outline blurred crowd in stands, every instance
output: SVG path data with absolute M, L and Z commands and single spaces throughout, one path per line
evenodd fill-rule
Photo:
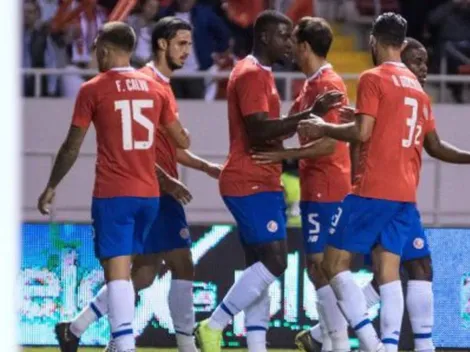
M 230 69 L 238 58 L 242 58 L 250 52 L 252 38 L 251 27 L 258 13 L 267 8 L 274 8 L 287 14 L 294 22 L 302 17 L 315 15 L 325 17 L 334 22 L 340 22 L 364 27 L 363 35 L 365 39 L 373 17 L 379 12 L 394 11 L 402 13 L 409 23 L 409 35 L 423 42 L 429 50 L 431 61 L 430 69 L 433 73 L 470 74 L 470 0 L 138 0 L 119 1 L 115 0 L 23 0 L 23 33 L 22 68 L 64 68 L 69 74 L 60 76 L 46 75 L 36 85 L 34 75 L 23 75 L 24 96 L 35 96 L 39 87 L 41 96 L 55 97 L 59 96 L 74 97 L 82 83 L 90 78 L 81 74 L 80 69 L 96 69 L 90 50 L 93 39 L 102 24 L 108 20 L 122 19 L 128 21 L 139 36 L 132 64 L 139 68 L 151 58 L 151 31 L 157 20 L 163 16 L 172 15 L 185 19 L 194 26 L 193 49 L 182 72 L 209 71 L 214 72 Z M 176 96 L 181 99 L 202 99 L 211 100 L 223 97 L 223 85 L 206 78 L 179 78 L 174 80 L 173 87 Z M 454 100 L 462 102 L 462 85 L 455 84 L 450 86 Z M 294 65 L 288 67 L 275 66 L 275 70 L 296 70 Z

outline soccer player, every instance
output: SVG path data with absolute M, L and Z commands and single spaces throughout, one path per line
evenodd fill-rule
M 401 61 L 400 54 L 405 45 L 407 23 L 401 16 L 393 13 L 384 13 L 374 21 L 370 41 L 373 60 L 376 67 L 363 73 L 359 81 L 355 121 L 348 124 L 336 125 L 317 119 L 310 120 L 299 126 L 299 134 L 313 138 L 328 136 L 339 140 L 362 143 L 358 170 L 353 182 L 353 194 L 347 196 L 332 220 L 329 244 L 325 254 L 324 267 L 343 313 L 359 337 L 363 350 L 397 352 L 404 306 L 404 302 L 399 273 L 402 250 L 411 233 L 416 233 L 416 225 L 419 221 L 419 214 L 416 207 L 416 190 L 418 182 L 424 136 L 434 128 L 429 99 L 414 75 Z M 377 279 L 380 285 L 381 307 L 381 329 L 382 339 L 380 340 L 368 317 L 365 297 L 354 281 L 350 268 L 353 252 L 368 254 L 374 247 L 378 260 Z
M 247 268 L 236 283 L 232 287 L 210 318 L 200 323 L 195 332 L 203 352 L 216 352 L 221 350 L 222 332 L 236 314 L 244 310 L 246 319 L 248 351 L 266 351 L 266 332 L 269 321 L 269 307 L 270 301 L 268 291 L 270 284 L 285 272 L 287 259 L 285 205 L 280 181 L 281 171 L 281 164 L 269 165 L 258 165 L 251 159 L 251 149 L 256 148 L 266 148 L 279 147 L 282 137 L 295 133 L 299 121 L 309 117 L 313 109 L 309 106 L 302 112 L 280 119 L 280 101 L 270 67 L 276 62 L 288 58 L 292 48 L 292 23 L 285 15 L 274 11 L 264 11 L 258 17 L 254 26 L 254 41 L 253 54 L 238 62 L 232 72 L 229 81 L 227 90 L 230 145 L 229 155 L 219 180 L 220 191 L 226 205 L 236 220 L 245 251 Z M 341 94 L 337 93 L 337 99 L 341 98 Z
M 136 293 L 151 285 L 161 268 L 162 260 L 172 273 L 172 278 L 168 301 L 171 315 L 176 332 L 176 341 L 180 352 L 197 352 L 194 340 L 193 333 L 195 323 L 193 305 L 193 284 L 194 268 L 190 251 L 191 239 L 183 207 L 172 195 L 164 194 L 160 199 L 160 209 L 157 219 L 151 229 L 144 246 L 145 256 L 137 256 L 132 266 L 132 279 Z M 158 82 L 170 97 L 169 104 L 173 118 L 177 119 L 177 105 L 169 82 L 174 70 L 181 68 L 189 54 L 192 43 L 192 29 L 190 24 L 174 17 L 165 17 L 156 24 L 152 34 L 152 40 L 154 59 L 140 71 Z M 177 163 L 206 173 L 217 179 L 221 169 L 220 165 L 211 163 L 195 155 L 188 150 L 176 148 L 164 129 L 158 129 L 155 144 L 157 150 L 156 161 L 163 173 L 173 179 L 178 179 Z M 78 347 L 79 338 L 89 325 L 107 313 L 106 287 L 104 287 L 86 308 L 71 323 L 61 323 L 70 325 L 68 335 L 76 338 L 69 339 L 69 348 L 75 352 Z M 114 341 L 107 347 L 112 352 Z M 189 201 L 189 195 L 185 195 L 183 201 Z M 63 333 L 57 339 L 64 340 Z M 149 254 L 158 254 L 158 257 L 153 256 Z
M 331 219 L 344 198 L 350 192 L 351 183 L 349 151 L 346 144 L 327 137 L 313 143 L 304 140 L 304 146 L 298 148 L 258 153 L 252 157 L 260 163 L 278 162 L 284 159 L 301 159 L 299 166 L 301 190 L 301 211 L 304 245 L 309 276 L 317 291 L 318 300 L 317 305 L 321 324 L 328 322 L 329 329 L 321 327 L 325 351 L 350 351 L 347 323 L 337 305 L 336 297 L 321 267 L 324 252 L 329 234 Z M 344 93 L 342 104 L 347 105 L 347 94 L 345 84 L 326 59 L 333 39 L 332 30 L 327 22 L 322 18 L 303 17 L 294 30 L 295 54 L 296 61 L 302 71 L 307 77 L 302 90 L 291 108 L 291 112 L 297 112 L 311 105 L 321 93 L 334 90 Z M 327 122 L 340 123 L 339 109 L 329 111 L 323 118 Z M 301 346 L 303 338 L 299 336 L 295 342 Z
M 403 250 L 402 259 L 402 264 L 409 277 L 406 303 L 414 336 L 415 351 L 423 352 L 435 351 L 432 339 L 433 315 L 432 269 L 430 253 L 428 242 L 421 224 L 407 241 Z M 424 148 L 428 154 L 437 159 L 442 161 L 459 164 L 465 164 L 470 162 L 470 153 L 459 149 L 440 139 L 435 129 L 431 129 L 424 137 Z M 402 61 L 417 78 L 420 84 L 424 86 L 428 70 L 427 65 L 428 56 L 425 47 L 418 41 L 412 38 L 406 38 L 406 45 L 401 54 Z M 380 298 L 375 278 L 371 283 L 364 287 L 363 291 L 369 308 L 380 302 Z M 306 341 L 302 347 L 305 352 L 317 352 L 322 340 L 319 324 L 311 330 L 310 335 L 314 337 L 314 341 Z
M 134 314 L 134 292 L 130 279 L 132 256 L 142 253 L 147 234 L 157 215 L 159 204 L 159 189 L 155 169 L 156 152 L 154 143 L 157 129 L 162 125 L 180 148 L 189 148 L 189 138 L 179 121 L 169 111 L 167 92 L 149 77 L 132 69 L 129 65 L 136 39 L 133 29 L 125 23 L 111 22 L 103 26 L 95 41 L 96 51 L 100 74 L 82 85 L 75 105 L 71 126 L 66 139 L 59 151 L 47 185 L 37 202 L 40 213 L 47 214 L 57 186 L 73 165 L 78 156 L 82 142 L 91 123 L 95 125 L 98 151 L 96 166 L 96 176 L 92 204 L 92 214 L 96 254 L 104 270 L 108 293 L 107 298 L 111 331 L 118 352 L 135 352 L 135 340 L 133 335 L 132 322 Z

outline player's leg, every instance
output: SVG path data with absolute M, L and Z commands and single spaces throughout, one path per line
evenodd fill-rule
M 193 290 L 194 268 L 191 251 L 191 239 L 185 214 L 184 209 L 180 203 L 171 196 L 167 195 L 160 198 L 160 210 L 156 220 L 145 243 L 145 253 L 160 253 L 164 261 L 166 266 L 172 273 L 172 279 L 168 299 L 169 309 L 176 332 L 176 340 L 179 352 L 195 352 L 196 348 L 193 334 L 195 321 L 193 302 Z
M 176 339 L 179 352 L 197 352 L 194 336 L 195 318 L 193 296 L 194 264 L 193 264 L 191 252 L 189 248 L 179 248 L 165 253 L 164 258 L 166 264 L 172 272 L 172 279 L 168 299 L 169 308 L 176 334 Z
M 400 335 L 402 322 L 404 311 L 404 300 L 399 273 L 400 263 L 401 260 L 399 255 L 390 252 L 379 246 L 373 250 L 379 259 L 379 264 L 376 278 L 379 285 L 379 290 L 381 299 L 380 318 L 381 333 L 382 341 L 386 347 L 386 351 L 398 351 L 398 343 Z
M 145 198 L 117 197 L 109 199 L 94 199 L 92 208 L 98 257 L 100 258 L 104 270 L 108 293 L 108 318 L 111 329 L 111 335 L 118 352 L 135 351 L 135 342 L 132 325 L 135 308 L 135 294 L 131 279 L 131 256 L 143 253 L 144 240 L 158 212 L 159 198 Z
M 245 197 L 224 197 L 225 202 L 237 221 L 243 243 L 252 248 L 257 254 L 259 261 L 247 268 L 238 280 L 232 287 L 208 320 L 200 323 L 196 333 L 203 352 L 213 352 L 220 351 L 221 332 L 229 323 L 235 315 L 249 306 L 258 299 L 277 277 L 283 274 L 287 266 L 286 224 L 285 205 L 282 192 L 265 192 Z
M 364 198 L 353 195 L 349 195 L 344 201 L 338 212 L 333 218 L 329 239 L 329 245 L 326 250 L 323 265 L 332 287 L 338 300 L 338 304 L 341 310 L 358 337 L 364 349 L 368 351 L 374 351 L 384 349 L 368 317 L 366 300 L 360 287 L 355 282 L 350 267 L 354 252 L 365 254 L 370 252 L 377 239 L 377 234 L 384 225 L 390 221 L 394 214 L 389 207 L 386 201 Z
M 270 319 L 270 304 L 269 287 L 250 305 L 244 310 L 245 316 L 245 326 L 247 333 L 247 347 L 249 352 L 263 352 L 267 351 L 267 342 L 266 337 Z M 249 246 L 244 246 L 245 258 L 245 264 L 247 268 L 259 261 L 257 253 Z
M 432 331 L 434 323 L 434 299 L 432 287 L 432 266 L 430 257 L 426 257 L 408 261 L 403 264 L 408 273 L 409 277 L 407 288 L 406 304 L 414 336 L 414 345 L 416 351 L 425 352 L 431 352 L 435 350 L 432 338 Z
M 416 206 L 411 203 L 397 203 L 401 205 L 393 218 L 380 233 L 379 245 L 374 250 L 379 257 L 378 264 L 377 280 L 379 284 L 379 288 L 381 300 L 380 320 L 382 339 L 387 351 L 393 352 L 398 351 L 398 344 L 404 310 L 404 299 L 400 277 L 400 270 L 401 256 L 406 243 L 414 227 Z
M 403 250 L 402 260 L 403 266 L 408 273 L 409 279 L 407 289 L 406 305 L 410 319 L 412 329 L 414 336 L 415 351 L 426 352 L 435 351 L 435 349 L 432 339 L 432 330 L 434 322 L 434 304 L 432 286 L 432 279 L 433 275 L 432 266 L 431 255 L 427 239 L 420 219 L 419 212 L 415 208 L 413 225 L 411 228 L 411 235 L 408 239 Z
M 380 302 L 379 290 L 379 286 L 374 276 L 373 280 L 371 280 L 366 286 L 362 287 L 362 291 L 365 297 L 366 301 L 366 305 L 368 310 L 376 305 Z M 322 344 L 323 342 L 321 330 L 321 326 L 318 322 L 316 325 L 309 330 L 309 335 L 318 343 Z M 373 262 L 377 262 L 378 258 L 373 260 L 371 259 L 365 259 L 372 267 L 373 272 L 376 273 L 377 269 L 373 266 Z M 306 350 L 306 352 L 315 352 L 315 349 L 311 348 Z
M 331 350 L 340 352 L 350 350 L 347 327 L 347 323 L 337 304 L 337 300 L 322 266 L 326 244 L 328 239 L 332 216 L 336 214 L 341 203 L 331 203 L 301 202 L 302 220 L 302 226 L 306 256 L 306 260 L 309 278 L 313 283 L 317 292 L 317 307 L 320 319 L 320 324 L 324 325 L 322 342 L 323 341 L 323 350 Z

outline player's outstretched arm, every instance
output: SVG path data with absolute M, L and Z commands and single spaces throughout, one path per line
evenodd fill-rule
M 338 140 L 352 143 L 357 142 L 365 142 L 370 138 L 376 119 L 369 115 L 359 114 L 354 122 L 343 124 L 326 123 L 323 119 L 317 117 L 312 119 L 306 120 L 299 123 L 298 131 L 300 138 L 313 139 L 317 139 L 326 136 Z
M 210 162 L 194 154 L 190 151 L 186 149 L 177 149 L 177 155 L 176 153 L 178 163 L 184 166 L 191 168 L 195 170 L 201 171 L 214 178 L 218 179 L 222 169 L 222 165 Z
M 45 189 L 38 200 L 38 209 L 43 214 L 49 214 L 49 206 L 52 202 L 54 197 L 56 187 L 70 170 L 74 164 L 78 156 L 79 152 L 87 131 L 87 128 L 78 127 L 72 125 L 70 128 L 66 139 L 59 150 L 53 166 L 49 180 Z
M 190 136 L 188 130 L 183 127 L 179 119 L 176 119 L 168 124 L 164 125 L 164 129 L 166 130 L 173 141 L 175 146 L 182 149 L 188 149 L 190 146 Z
M 315 159 L 319 157 L 333 154 L 335 150 L 336 140 L 325 137 L 302 146 L 298 148 L 292 148 L 269 152 L 257 152 L 251 157 L 259 164 L 267 164 L 278 163 L 288 159 L 302 159 L 306 158 Z
M 256 147 L 263 143 L 278 139 L 281 137 L 288 136 L 295 134 L 299 122 L 316 116 L 315 113 L 323 115 L 331 109 L 340 105 L 343 98 L 343 93 L 336 91 L 329 91 L 318 97 L 312 107 L 301 112 L 277 119 L 269 119 L 267 112 L 259 112 L 248 115 L 244 117 L 245 125 L 251 146 Z
M 432 157 L 445 162 L 459 164 L 470 164 L 470 152 L 462 150 L 445 141 L 441 140 L 436 130 L 434 130 L 427 133 L 424 140 L 424 147 L 427 153 Z

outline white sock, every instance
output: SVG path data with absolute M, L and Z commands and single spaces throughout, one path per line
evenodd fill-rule
M 380 303 L 380 297 L 376 290 L 375 289 L 372 284 L 372 282 L 370 282 L 370 283 L 363 287 L 362 290 L 364 294 L 366 300 L 366 304 L 368 309 L 375 306 L 376 304 Z M 323 340 L 321 330 L 320 323 L 318 323 L 310 329 L 310 333 L 313 338 L 317 341 L 321 343 L 322 343 Z
M 332 350 L 336 352 L 350 351 L 348 331 L 348 324 L 338 306 L 336 297 L 333 290 L 329 284 L 317 290 L 318 303 L 320 307 L 319 313 L 321 318 L 325 323 L 329 336 L 332 342 Z
M 261 294 L 252 304 L 245 308 L 244 312 L 245 314 L 245 325 L 247 332 L 247 347 L 249 352 L 267 352 L 266 339 L 266 334 L 269 326 L 270 316 L 270 303 L 269 288 L 266 288 Z
M 320 320 L 317 324 L 310 329 L 310 333 L 313 339 L 320 343 L 323 343 L 322 330 L 321 331 Z
M 176 340 L 179 352 L 197 352 L 193 333 L 195 322 L 193 299 L 193 282 L 185 280 L 172 280 L 171 283 L 168 299 L 169 308 L 176 334 Z
M 362 288 L 366 301 L 367 307 L 368 309 L 373 307 L 377 304 L 380 303 L 380 296 L 372 284 L 372 281 Z
M 328 329 L 326 325 L 325 318 L 326 313 L 324 309 L 318 301 L 316 302 L 317 310 L 317 311 L 319 315 L 319 325 L 321 334 L 322 346 L 322 351 L 325 352 L 329 351 L 333 351 L 333 345 L 332 341 L 328 332 Z
M 131 282 L 126 280 L 115 280 L 108 283 L 108 317 L 111 329 L 111 334 L 118 352 L 128 352 L 135 351 L 135 342 L 132 323 L 134 316 L 135 293 Z
M 261 262 L 257 262 L 245 270 L 241 276 L 231 288 L 223 300 L 223 301 L 216 309 L 211 316 L 208 324 L 210 328 L 222 330 L 228 325 L 234 315 L 243 310 L 255 301 L 270 285 L 276 278 Z
M 432 283 L 427 281 L 410 280 L 408 282 L 406 303 L 414 336 L 414 341 L 415 351 L 434 351 L 435 349 L 432 339 L 432 332 L 434 321 L 434 315 Z
M 108 298 L 107 289 L 106 285 L 99 290 L 97 294 L 87 306 L 75 317 L 70 326 L 70 330 L 75 336 L 80 337 L 86 330 L 91 324 L 100 319 L 103 315 L 107 315 L 108 308 L 107 299 Z
M 381 307 L 380 312 L 380 321 L 382 340 L 383 343 L 387 352 L 394 352 L 398 351 L 398 346 L 404 310 L 404 301 L 401 283 L 401 281 L 397 280 L 380 286 Z
M 368 316 L 366 302 L 364 295 L 359 287 L 355 282 L 352 273 L 349 271 L 343 271 L 335 276 L 330 282 L 330 284 L 338 300 L 338 304 L 344 315 L 347 319 L 350 325 L 352 326 L 364 349 L 368 351 L 376 351 L 381 344 L 375 329 L 374 329 Z

